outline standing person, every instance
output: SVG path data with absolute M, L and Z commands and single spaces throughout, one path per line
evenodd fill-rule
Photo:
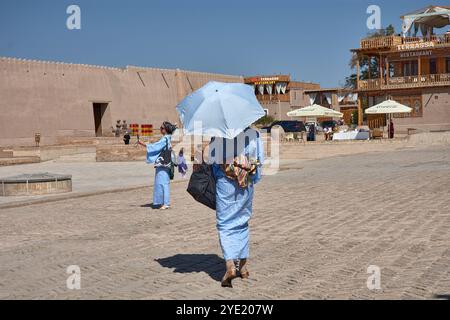
M 178 169 L 179 172 L 182 176 L 182 178 L 185 178 L 188 169 L 185 158 L 184 157 L 184 148 L 180 148 L 182 149 L 179 152 L 179 154 L 177 159 Z
M 311 123 L 309 127 L 309 141 L 315 141 L 315 134 L 316 132 L 315 123 Z
M 234 139 L 214 138 L 209 147 L 209 162 L 212 163 L 213 174 L 216 180 L 216 218 L 221 248 L 226 262 L 226 271 L 221 283 L 223 287 L 232 287 L 232 280 L 237 277 L 235 261 L 239 261 L 239 270 L 241 278 L 247 279 L 249 275 L 247 260 L 249 256 L 249 221 L 252 215 L 252 210 L 254 191 L 254 185 L 261 180 L 261 167 L 264 161 L 263 145 L 258 131 L 248 128 Z M 234 153 L 232 147 L 234 143 Z
M 147 163 L 154 164 L 156 169 L 155 176 L 153 198 L 153 207 L 163 210 L 170 209 L 170 185 L 171 155 L 171 137 L 177 127 L 169 122 L 165 122 L 160 126 L 160 131 L 163 136 L 158 142 L 151 144 L 145 144 L 140 141 L 138 143 L 147 148 Z
M 394 139 L 395 130 L 394 128 L 394 124 L 392 120 L 393 119 L 390 119 L 389 130 L 389 137 L 390 139 Z
M 131 137 L 128 131 L 127 131 L 124 136 L 123 139 L 125 145 L 129 145 L 130 143 Z

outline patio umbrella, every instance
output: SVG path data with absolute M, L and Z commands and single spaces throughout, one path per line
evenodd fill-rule
M 390 100 L 390 99 L 367 109 L 365 111 L 366 114 L 388 114 L 389 116 L 389 120 L 393 119 L 392 118 L 391 114 L 404 113 L 411 113 L 413 109 L 409 107 L 401 104 L 393 100 Z M 384 128 L 383 126 L 383 130 L 384 132 Z
M 240 83 L 232 83 L 210 82 L 203 87 L 186 97 L 176 108 L 179 114 L 184 127 L 184 133 L 188 135 L 201 135 L 219 137 L 230 139 L 234 138 L 259 119 L 265 116 L 265 113 L 255 96 L 253 87 Z
M 314 118 L 323 117 L 342 118 L 343 114 L 334 110 L 315 104 L 310 106 L 295 110 L 287 113 L 288 116 L 293 117 L 309 117 Z
M 393 100 L 387 100 L 383 102 L 367 109 L 365 111 L 366 114 L 384 114 L 403 113 L 410 113 L 412 112 L 412 108 L 408 107 L 397 102 Z

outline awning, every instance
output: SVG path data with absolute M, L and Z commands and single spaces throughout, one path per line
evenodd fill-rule
M 415 11 L 402 17 L 403 21 L 402 31 L 404 36 L 405 36 L 413 30 L 414 30 L 416 34 L 418 30 L 421 30 L 423 36 L 427 36 L 431 35 L 433 28 L 441 28 L 450 25 L 450 7 L 444 6 L 429 6 L 429 7 Z

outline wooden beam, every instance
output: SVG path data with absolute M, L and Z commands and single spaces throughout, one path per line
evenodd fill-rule
M 390 84 L 389 83 L 390 77 L 390 65 L 389 58 L 387 55 L 386 60 L 386 85 Z
M 362 97 L 361 92 L 358 96 L 358 126 L 361 126 L 363 122 L 363 118 L 362 105 Z
M 358 53 L 357 55 L 357 62 L 356 66 L 357 70 L 357 88 L 355 89 L 359 89 L 360 87 L 359 83 L 360 81 L 360 57 Z
M 421 57 L 418 57 L 418 72 L 419 84 L 421 81 L 421 76 L 422 72 L 421 67 Z
M 380 56 L 378 58 L 379 71 L 380 85 L 384 84 L 383 83 L 384 78 L 383 69 L 383 64 L 384 62 L 383 57 L 380 53 Z

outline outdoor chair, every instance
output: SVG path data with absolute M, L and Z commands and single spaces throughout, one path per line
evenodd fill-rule
M 382 139 L 383 137 L 383 131 L 379 129 L 373 129 L 372 132 L 372 139 L 376 139 L 378 138 Z
M 294 138 L 294 134 L 292 133 L 286 133 L 285 136 L 285 141 L 290 142 L 290 141 L 294 141 L 295 140 Z
M 306 143 L 304 136 L 304 132 L 298 132 L 300 133 L 295 133 L 294 136 L 294 140 L 304 142 L 302 143 Z

